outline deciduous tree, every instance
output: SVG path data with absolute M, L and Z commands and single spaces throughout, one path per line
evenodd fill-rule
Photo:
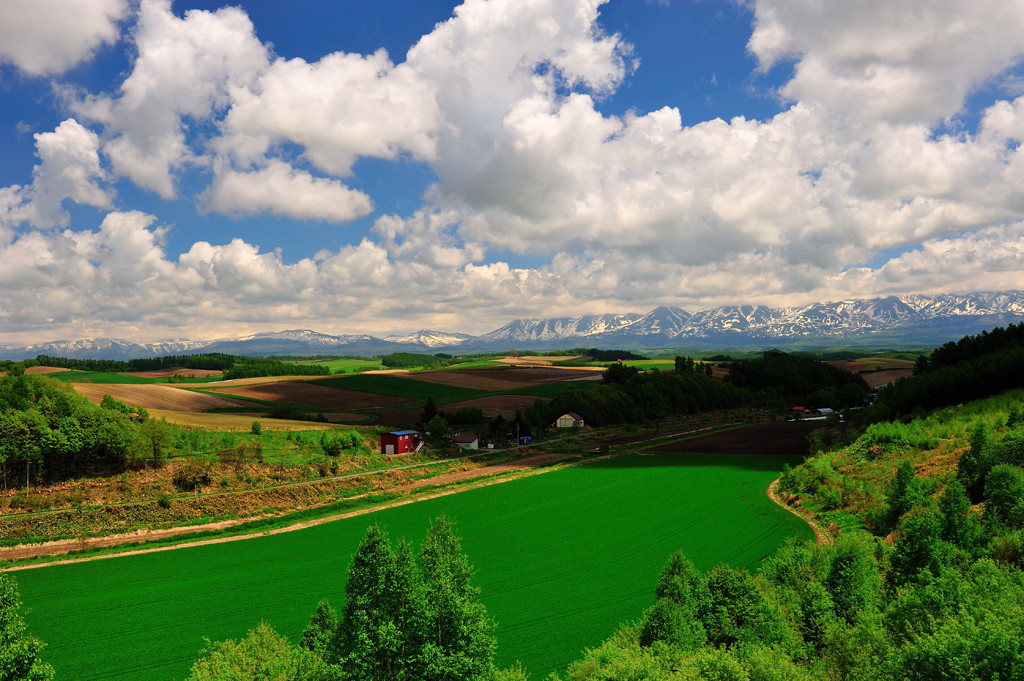
M 54 677 L 54 671 L 50 665 L 40 660 L 38 653 L 45 646 L 38 639 L 27 633 L 20 610 L 21 605 L 16 584 L 11 576 L 0 573 L 0 681 L 48 681 Z

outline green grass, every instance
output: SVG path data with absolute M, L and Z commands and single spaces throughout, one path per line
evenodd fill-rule
M 382 369 L 383 367 L 379 360 L 371 359 L 347 359 L 340 358 L 336 359 L 308 362 L 297 362 L 304 364 L 315 364 L 325 366 L 329 368 L 332 374 L 343 373 L 356 373 L 360 371 Z
M 649 370 L 653 369 L 658 370 L 674 370 L 675 366 L 674 358 L 671 360 L 628 360 L 622 363 L 642 370 Z
M 182 678 L 207 639 L 239 638 L 263 618 L 295 641 L 321 598 L 327 597 L 340 608 L 348 562 L 366 528 L 375 521 L 385 525 L 392 536 L 419 541 L 431 519 L 444 512 L 453 518 L 475 570 L 481 597 L 498 624 L 499 662 L 506 665 L 519 658 L 537 680 L 579 656 L 584 647 L 597 645 L 621 623 L 637 618 L 651 603 L 656 577 L 671 551 L 680 547 L 704 570 L 721 561 L 752 570 L 789 535 L 811 536 L 805 524 L 767 500 L 763 491 L 785 460 L 778 458 L 676 456 L 668 455 L 612 459 L 377 512 L 300 531 L 225 544 L 17 572 L 30 631 L 50 643 L 43 653 L 64 679 L 141 679 L 156 681 Z

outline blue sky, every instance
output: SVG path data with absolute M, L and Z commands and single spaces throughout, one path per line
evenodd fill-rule
M 514 318 L 647 311 L 660 304 L 695 310 L 722 304 L 796 305 L 843 298 L 1024 288 L 1024 163 L 1017 150 L 1024 133 L 1024 5 L 997 0 L 834 1 L 802 0 L 519 0 L 223 3 L 156 0 L 9 0 L 0 26 L 0 345 L 86 337 L 210 338 L 289 328 L 382 335 L 425 328 L 482 334 Z

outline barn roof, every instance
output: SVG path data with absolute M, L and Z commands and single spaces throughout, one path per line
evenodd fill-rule
M 395 435 L 415 435 L 419 432 L 415 430 L 403 430 L 401 431 L 393 431 L 388 434 Z

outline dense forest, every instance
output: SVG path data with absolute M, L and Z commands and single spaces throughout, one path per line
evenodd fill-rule
M 936 349 L 930 356 L 919 358 L 915 365 L 915 376 L 899 381 L 881 390 L 872 409 L 872 420 L 889 420 L 977 399 L 1020 386 L 1024 370 L 1024 325 L 1011 325 L 1005 329 L 999 328 L 974 336 L 968 336 L 956 342 L 950 342 Z
M 727 380 L 734 386 L 745 388 L 769 403 L 781 399 L 790 399 L 808 403 L 812 407 L 826 406 L 836 409 L 863 405 L 870 391 L 862 377 L 811 357 L 772 350 L 764 353 L 760 359 L 739 360 L 732 362 Z

